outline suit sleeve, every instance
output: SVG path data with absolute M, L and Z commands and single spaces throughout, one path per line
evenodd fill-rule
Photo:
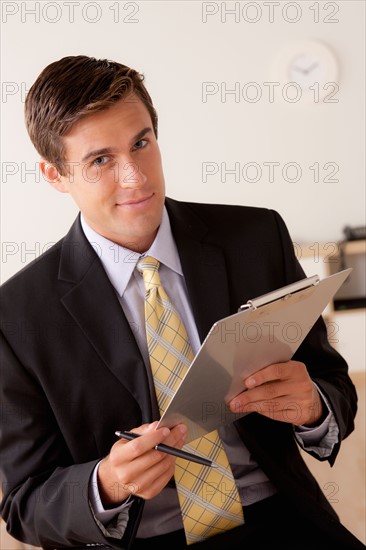
M 16 539 L 47 549 L 62 547 L 78 547 L 90 544 L 105 545 L 114 548 L 124 548 L 131 534 L 129 527 L 122 541 L 104 537 L 96 523 L 89 505 L 88 488 L 91 475 L 97 461 L 78 464 L 73 463 L 51 409 L 39 383 L 32 377 L 20 362 L 4 337 L 0 334 L 1 383 L 0 388 L 1 410 L 1 436 L 0 455 L 2 496 L 1 515 L 6 523 L 8 532 Z M 136 515 L 137 506 L 132 506 L 131 511 L 132 517 Z
M 357 396 L 355 388 L 348 374 L 348 365 L 342 356 L 329 344 L 326 326 L 321 316 L 315 324 L 295 354 L 293 359 L 303 362 L 306 366 L 311 377 L 318 385 L 327 398 L 334 414 L 339 428 L 339 442 L 334 448 L 328 459 L 332 466 L 340 449 L 340 442 L 354 430 L 354 419 L 357 409 Z M 282 245 L 283 255 L 283 267 L 287 283 L 298 280 L 306 276 L 295 255 L 294 247 L 285 223 L 277 212 L 272 211 L 279 233 Z M 311 453 L 314 457 L 319 458 L 315 453 Z

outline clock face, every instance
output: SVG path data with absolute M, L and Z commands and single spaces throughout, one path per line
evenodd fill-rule
M 304 53 L 297 56 L 289 63 L 288 72 L 288 82 L 297 82 L 303 90 L 307 90 L 316 82 L 323 83 L 326 76 L 326 72 L 321 57 L 315 54 Z
M 297 84 L 301 89 L 303 97 L 313 98 L 315 88 L 320 97 L 324 96 L 337 86 L 339 73 L 337 60 L 335 55 L 329 47 L 321 42 L 315 41 L 305 41 L 298 43 L 291 43 L 286 46 L 278 53 L 274 63 L 274 76 L 275 80 L 279 80 L 282 85 L 293 83 Z

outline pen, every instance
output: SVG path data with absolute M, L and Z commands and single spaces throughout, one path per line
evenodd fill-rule
M 188 452 L 180 450 L 170 446 L 162 444 L 155 445 L 155 450 L 156 450 L 179 457 L 180 458 L 191 461 L 210 467 L 216 467 L 216 465 L 211 461 Z M 120 438 L 128 440 L 132 440 L 139 437 L 141 435 L 133 432 L 125 431 L 116 431 L 115 434 Z

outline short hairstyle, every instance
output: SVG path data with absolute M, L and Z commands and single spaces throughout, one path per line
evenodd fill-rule
M 29 136 L 34 146 L 41 157 L 55 166 L 61 175 L 67 174 L 64 144 L 62 138 L 79 119 L 88 114 L 106 109 L 125 97 L 134 92 L 144 104 L 149 112 L 156 137 L 157 135 L 157 113 L 154 107 L 150 96 L 143 82 L 145 77 L 135 70 L 125 65 L 105 59 L 98 59 L 91 57 L 80 55 L 65 57 L 48 65 L 40 74 L 28 92 L 25 103 L 25 122 Z

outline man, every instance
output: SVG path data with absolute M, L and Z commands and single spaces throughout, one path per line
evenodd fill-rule
M 233 499 L 239 504 L 237 524 L 221 528 L 204 527 L 204 535 L 188 532 L 176 457 L 154 450 L 160 442 L 180 449 L 185 444 L 185 426 L 156 429 L 162 409 L 158 378 L 153 368 L 153 351 L 144 311 L 148 295 L 142 261 L 158 261 L 155 272 L 160 274 L 164 302 L 173 302 L 170 312 L 186 330 L 186 343 L 193 355 L 215 321 L 237 311 L 238 306 L 249 299 L 304 277 L 282 218 L 275 212 L 260 208 L 184 203 L 165 197 L 164 175 L 157 139 L 157 116 L 141 75 L 122 64 L 80 56 L 64 58 L 46 67 L 29 91 L 25 105 L 27 130 L 41 158 L 41 172 L 56 190 L 70 194 L 81 211 L 67 236 L 1 287 L 2 321 L 2 366 L 1 397 L 4 408 L 1 445 L 3 493 L 2 515 L 13 537 L 44 548 L 76 548 L 98 545 L 110 548 L 150 548 L 154 542 L 162 547 L 231 548 L 263 548 L 270 544 L 284 548 L 360 548 L 364 547 L 340 522 L 299 455 L 300 445 L 317 458 L 334 463 L 341 441 L 352 431 L 357 399 L 343 359 L 328 343 L 324 323 L 320 318 L 291 362 L 270 365 L 243 382 L 243 392 L 228 404 L 233 411 L 256 411 L 221 429 L 215 441 L 227 463 L 220 468 L 224 480 L 233 480 Z M 219 505 L 208 497 L 202 507 L 215 510 L 214 525 L 229 515 L 224 490 Z M 191 521 L 200 524 L 197 507 L 205 486 L 189 491 Z M 116 440 L 115 430 L 132 430 L 141 436 L 133 441 Z M 218 494 L 220 484 L 198 479 L 206 476 L 207 469 L 196 479 Z M 300 414 L 290 415 L 294 402 Z

